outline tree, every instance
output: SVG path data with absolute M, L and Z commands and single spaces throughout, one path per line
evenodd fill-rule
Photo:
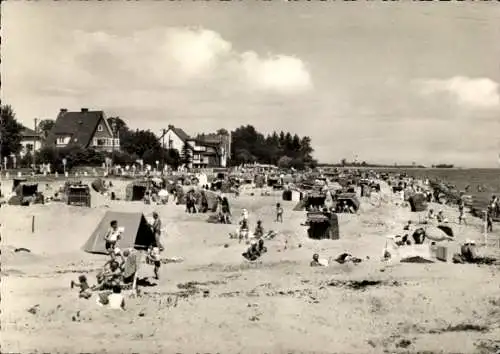
M 347 164 L 347 159 L 346 158 L 342 158 L 341 161 L 341 166 L 346 166 Z
M 231 133 L 232 139 L 231 164 L 238 165 L 243 163 L 256 162 L 278 165 L 283 164 L 289 165 L 299 169 L 311 166 L 316 163 L 312 157 L 313 150 L 311 146 L 311 139 L 306 136 L 302 138 L 296 134 L 293 135 L 289 132 L 274 132 L 266 137 L 250 125 L 240 127 Z M 288 159 L 281 159 L 286 156 Z
M 115 127 L 117 132 L 120 136 L 121 137 L 125 135 L 129 132 L 129 129 L 126 123 L 119 117 L 110 117 L 106 120 L 111 128 Z
M 282 156 L 278 161 L 278 167 L 283 168 L 289 168 L 291 167 L 291 163 L 293 160 L 291 157 L 287 156 Z
M 51 119 L 43 119 L 45 120 L 41 120 L 38 124 L 38 131 L 42 134 L 44 138 L 47 138 L 48 135 L 50 131 L 51 131 L 55 124 L 55 121 Z
M 191 164 L 192 160 L 191 152 L 191 148 L 187 142 L 185 142 L 182 149 L 181 158 L 182 163 L 184 163 L 188 168 Z
M 127 132 L 124 136 L 121 137 L 121 146 L 122 150 L 130 154 L 136 154 L 139 158 L 143 158 L 144 153 L 149 150 L 153 150 L 157 151 L 161 148 L 161 144 L 155 134 L 148 130 L 147 131 L 141 130 L 136 130 L 135 132 L 131 131 Z
M 229 133 L 226 129 L 222 128 L 220 130 L 219 128 L 216 132 L 217 136 L 218 135 L 226 136 L 230 134 Z
M 10 105 L 2 105 L 0 108 L 0 114 L 1 122 L 0 129 L 1 143 L 0 150 L 2 158 L 8 156 L 12 154 L 16 154 L 20 152 L 22 147 L 21 144 L 22 137 L 21 132 L 23 128 L 22 125 L 18 123 L 15 117 L 15 114 Z

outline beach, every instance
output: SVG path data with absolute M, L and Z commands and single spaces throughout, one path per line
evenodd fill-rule
M 399 233 L 408 219 L 417 223 L 422 216 L 400 205 L 386 187 L 380 193 L 362 199 L 358 214 L 339 214 L 340 239 L 315 241 L 307 237 L 304 212 L 292 211 L 296 203 L 281 200 L 281 192 L 270 192 L 268 196 L 261 196 L 263 190 L 247 189 L 238 197 L 229 196 L 233 214 L 239 216 L 243 207 L 249 211 L 251 227 L 260 219 L 265 229 L 277 231 L 276 239 L 266 241 L 267 252 L 256 262 L 247 262 L 241 255 L 248 246 L 228 237 L 238 226 L 207 223 L 208 214 L 186 214 L 183 205 L 146 205 L 141 202 L 112 201 L 92 191 L 92 209 L 55 203 L 28 207 L 6 206 L 1 208 L 2 238 L 2 352 L 96 352 L 119 353 L 145 352 L 212 353 L 417 353 L 491 353 L 500 346 L 500 317 L 499 266 L 443 263 L 416 264 L 381 260 L 387 236 Z M 127 296 L 127 311 L 109 311 L 98 306 L 94 298 L 87 300 L 78 298 L 77 290 L 70 288 L 70 281 L 85 273 L 92 284 L 96 273 L 105 261 L 105 256 L 85 253 L 81 249 L 107 211 L 136 212 L 149 216 L 156 210 L 167 228 L 163 240 L 166 257 L 182 257 L 182 262 L 163 264 L 158 285 L 141 287 L 141 297 Z M 460 242 L 470 238 L 481 245 L 483 238 L 481 220 L 469 217 L 467 226 L 456 224 L 458 211 L 450 207 L 430 205 L 437 210 L 443 210 L 449 218 L 456 235 L 455 240 L 446 244 L 450 253 L 458 252 Z M 334 258 L 345 251 L 363 260 L 360 264 L 332 262 L 329 267 L 309 267 L 312 255 L 316 253 L 325 258 Z M 498 244 L 480 248 L 480 254 L 500 257 Z M 122 200 L 127 181 L 113 180 L 113 189 Z M 274 223 L 276 202 L 284 206 L 284 223 Z M 142 263 L 139 277 L 153 277 L 153 267 Z M 31 252 L 14 252 L 20 247 L 27 248 Z M 497 224 L 492 237 L 499 237 Z M 2 187 L 9 189 L 3 180 Z

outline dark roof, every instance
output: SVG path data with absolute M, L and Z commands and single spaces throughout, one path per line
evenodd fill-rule
M 196 139 L 195 141 L 197 145 L 201 146 L 217 148 L 222 144 L 220 142 L 208 141 L 200 139 Z
M 196 140 L 202 142 L 210 144 L 218 144 L 222 143 L 225 139 L 227 137 L 217 134 L 211 133 L 209 134 L 202 134 L 198 135 Z
M 55 123 L 46 140 L 46 144 L 51 145 L 55 144 L 57 136 L 66 135 L 72 136 L 69 145 L 78 145 L 86 147 L 90 144 L 98 125 L 102 119 L 104 119 L 106 127 L 109 130 L 103 111 L 67 112 L 61 111 L 58 116 Z
M 21 135 L 24 137 L 40 137 L 43 136 L 39 133 L 37 133 L 33 130 L 29 128 L 23 126 L 22 130 L 21 131 Z
M 172 125 L 170 125 L 169 128 L 171 130 L 183 141 L 190 140 L 190 136 L 184 131 L 180 128 L 177 128 Z

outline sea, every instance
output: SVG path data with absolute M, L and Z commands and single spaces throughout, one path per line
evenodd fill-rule
M 466 186 L 471 186 L 467 194 L 472 195 L 475 199 L 482 200 L 489 200 L 492 195 L 500 195 L 500 168 L 492 169 L 471 169 L 445 168 L 441 169 L 437 168 L 389 168 L 380 170 L 399 173 L 404 172 L 409 176 L 421 179 L 438 180 L 455 186 L 460 190 L 464 190 Z M 479 186 L 482 191 L 478 191 Z

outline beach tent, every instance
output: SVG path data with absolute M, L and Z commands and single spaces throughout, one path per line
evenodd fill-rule
M 316 239 L 326 239 L 339 240 L 339 226 L 338 219 L 337 215 L 333 213 L 313 212 L 308 212 L 306 224 L 309 225 L 308 232 L 309 238 Z
M 146 193 L 148 186 L 146 181 L 135 181 L 127 185 L 126 190 L 126 195 L 125 200 L 128 201 L 139 201 L 143 199 Z
M 421 193 L 417 193 L 409 197 L 408 202 L 409 200 L 410 207 L 412 212 L 421 212 L 427 210 L 427 203 L 425 195 Z
M 123 249 L 128 248 L 145 249 L 151 245 L 155 246 L 156 244 L 155 237 L 143 214 L 141 213 L 128 213 L 107 211 L 99 224 L 83 247 L 84 252 L 106 254 L 105 243 L 104 237 L 110 225 L 111 221 L 116 220 L 119 227 L 124 227 L 124 231 L 121 236 L 121 238 L 118 242 L 118 248 Z

